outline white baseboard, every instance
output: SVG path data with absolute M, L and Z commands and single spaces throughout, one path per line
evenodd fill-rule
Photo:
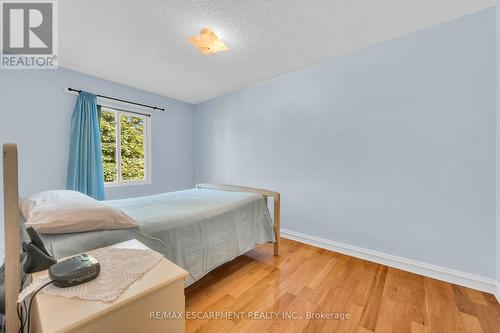
M 496 287 L 496 291 L 495 295 L 498 302 L 500 303 L 500 282 L 497 281 Z
M 500 303 L 500 287 L 494 279 L 484 277 L 439 266 L 410 259 L 396 256 L 339 242 L 325 239 L 285 229 L 281 229 L 281 235 L 282 237 L 325 249 L 355 257 L 418 274 L 455 284 L 496 295 Z

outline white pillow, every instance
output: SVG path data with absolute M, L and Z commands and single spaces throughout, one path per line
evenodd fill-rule
M 25 217 L 26 221 L 29 219 L 30 212 L 33 207 L 40 207 L 47 203 L 60 202 L 89 201 L 98 201 L 82 193 L 77 191 L 65 190 L 51 190 L 34 194 L 27 198 L 23 198 L 21 202 L 21 211 L 23 216 Z
M 137 227 L 137 223 L 131 218 L 120 210 L 103 204 L 96 200 L 76 191 L 57 190 L 37 193 L 27 198 L 23 199 L 21 206 L 22 213 L 26 220 L 26 227 L 32 227 L 39 233 L 52 234 L 56 234 L 91 231 L 95 230 L 120 229 Z

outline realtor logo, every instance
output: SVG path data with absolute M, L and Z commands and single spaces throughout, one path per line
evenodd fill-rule
M 57 68 L 57 16 L 56 3 L 52 1 L 32 1 L 28 2 L 14 1 L 2 1 L 1 4 L 2 31 L 1 35 L 2 41 L 0 68 L 23 69 L 34 68 L 34 69 Z

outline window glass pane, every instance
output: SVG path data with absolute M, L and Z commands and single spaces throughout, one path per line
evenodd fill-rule
M 107 108 L 101 108 L 100 126 L 101 138 L 102 152 L 103 164 L 104 182 L 113 182 L 117 181 L 117 174 L 116 151 L 116 134 L 115 113 L 106 109 Z
M 121 146 L 121 169 L 122 179 L 126 181 L 129 180 L 144 180 L 145 176 L 145 165 L 144 126 L 144 119 L 143 117 L 121 114 L 120 118 L 121 134 L 120 140 Z

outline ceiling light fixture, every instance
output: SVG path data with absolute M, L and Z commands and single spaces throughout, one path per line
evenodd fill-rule
M 201 30 L 201 31 L 199 36 L 194 36 L 189 38 L 190 42 L 205 55 L 217 53 L 223 51 L 228 51 L 229 49 L 217 36 L 210 28 L 205 28 Z

